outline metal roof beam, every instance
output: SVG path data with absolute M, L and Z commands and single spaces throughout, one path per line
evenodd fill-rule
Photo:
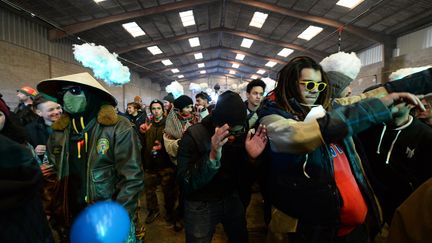
M 154 7 L 147 8 L 140 10 L 133 11 L 111 16 L 100 18 L 78 23 L 62 27 L 62 30 L 57 29 L 53 29 L 49 30 L 49 39 L 54 40 L 59 39 L 66 36 L 75 34 L 95 28 L 104 25 L 112 23 L 119 22 L 140 17 L 144 17 L 174 11 L 193 8 L 200 5 L 216 2 L 216 0 L 184 0 L 184 1 L 166 4 Z

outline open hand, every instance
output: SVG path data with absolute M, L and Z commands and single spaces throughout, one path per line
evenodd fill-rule
M 266 125 L 260 124 L 256 132 L 255 133 L 254 129 L 249 130 L 246 138 L 245 145 L 246 150 L 250 158 L 254 159 L 260 155 L 262 153 L 266 146 L 268 140 L 267 139 L 267 130 L 265 126 Z
M 214 135 L 211 138 L 211 146 L 210 159 L 213 160 L 219 160 L 221 156 L 221 154 L 222 146 L 228 141 L 228 137 L 229 131 L 228 132 L 229 127 L 227 123 L 221 127 L 217 127 L 216 126 Z

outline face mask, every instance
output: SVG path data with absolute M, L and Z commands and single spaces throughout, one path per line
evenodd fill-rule
M 70 114 L 74 114 L 84 112 L 87 105 L 86 98 L 83 91 L 77 95 L 73 94 L 69 91 L 64 94 L 63 98 L 64 104 L 64 110 Z

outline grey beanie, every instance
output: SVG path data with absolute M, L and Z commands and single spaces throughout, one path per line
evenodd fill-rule
M 340 96 L 342 92 L 345 88 L 349 86 L 353 79 L 347 76 L 342 73 L 335 71 L 328 71 L 326 73 L 330 83 L 330 85 L 332 89 L 332 98 L 340 98 Z

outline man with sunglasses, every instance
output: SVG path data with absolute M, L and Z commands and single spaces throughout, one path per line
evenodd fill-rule
M 332 109 L 331 104 L 332 100 L 331 95 L 332 90 L 328 88 L 329 81 L 321 66 L 309 57 L 301 56 L 292 59 L 279 73 L 279 78 L 276 88 L 266 98 L 258 113 L 260 123 L 267 126 L 269 138 L 271 142 L 266 151 L 270 168 L 268 178 L 269 192 L 273 208 L 267 241 L 272 243 L 281 242 L 308 243 L 353 242 L 364 243 L 369 242 L 369 226 L 379 227 L 381 216 L 378 204 L 352 140 L 352 135 L 360 132 L 375 124 L 387 121 L 400 116 L 392 104 L 399 102 L 421 107 L 423 108 L 418 98 L 408 93 L 393 93 L 384 97 L 365 100 L 357 103 Z
M 185 133 L 180 143 L 178 153 L 178 171 L 177 175 L 184 192 L 184 217 L 186 236 L 186 242 L 211 242 L 217 224 L 221 222 L 230 242 L 248 242 L 248 235 L 246 225 L 245 210 L 239 197 L 238 192 L 239 183 L 238 176 L 246 163 L 250 163 L 249 159 L 255 159 L 263 150 L 267 142 L 265 128 L 259 127 L 253 138 L 251 132 L 246 134 L 246 107 L 238 94 L 231 91 L 227 91 L 219 96 L 218 101 L 211 114 L 205 117 L 201 122 L 190 127 Z
M 52 199 L 47 212 L 51 217 L 53 226 L 59 231 L 61 240 L 66 242 L 69 237 L 69 229 L 76 216 L 88 205 L 96 201 L 107 200 L 115 200 L 124 206 L 128 212 L 131 219 L 131 229 L 127 242 L 136 242 L 134 220 L 139 194 L 143 188 L 143 172 L 141 166 L 140 143 L 132 124 L 124 117 L 117 115 L 114 107 L 117 103 L 116 99 L 88 73 L 80 73 L 41 81 L 37 87 L 40 92 L 57 98 L 58 102 L 63 105 L 64 111 L 60 119 L 52 124 L 53 131 L 48 140 L 47 149 L 50 163 L 54 164 L 58 179 L 55 192 L 50 195 Z

